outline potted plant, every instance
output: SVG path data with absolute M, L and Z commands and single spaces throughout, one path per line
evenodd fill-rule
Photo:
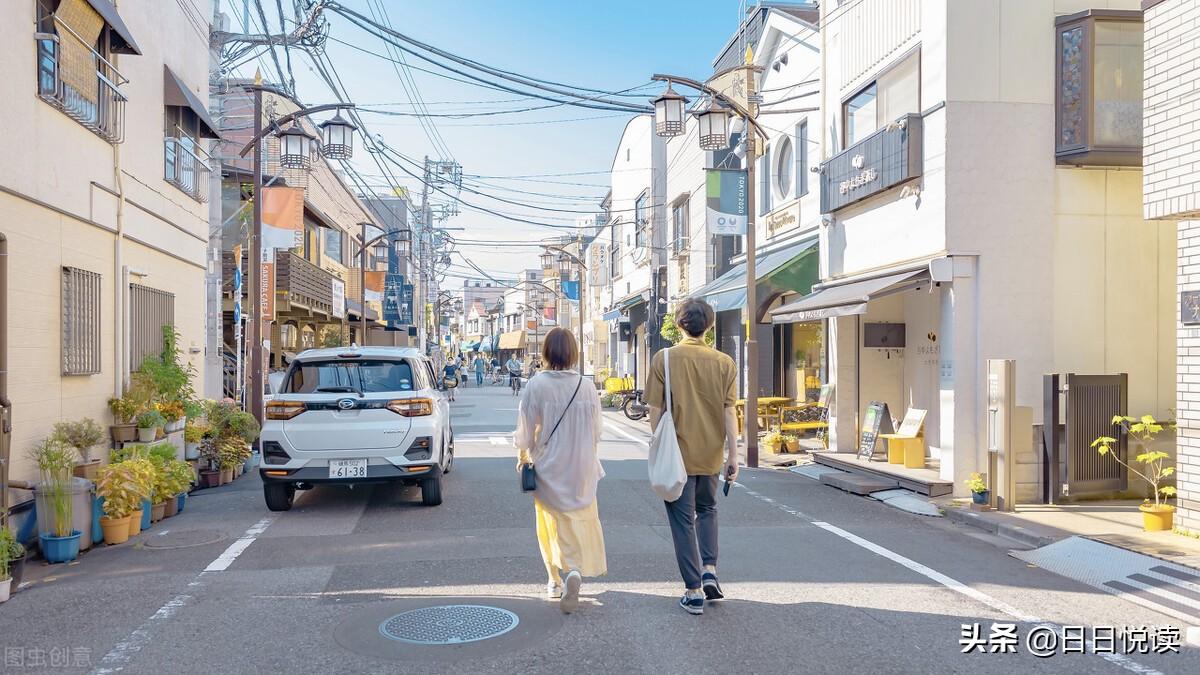
M 151 521 L 151 507 L 150 496 L 156 473 L 152 463 L 147 457 L 144 449 L 142 454 L 124 461 L 130 465 L 139 500 L 131 513 L 130 530 L 130 536 L 138 535 L 143 530 L 149 528 Z
M 102 508 L 104 513 L 100 520 L 106 545 L 118 545 L 128 540 L 133 530 L 131 523 L 135 516 L 140 523 L 140 508 L 142 503 L 141 480 L 135 460 L 110 463 L 99 470 L 96 483 L 97 494 L 103 498 Z
M 75 559 L 79 553 L 81 532 L 73 527 L 73 496 L 70 490 L 73 469 L 77 462 L 78 456 L 73 448 L 52 435 L 45 439 L 34 448 L 31 455 L 39 470 L 41 478 L 38 488 L 38 492 L 44 492 L 50 509 L 49 532 L 39 532 L 40 543 L 43 555 L 49 563 L 67 562 Z
M 763 441 L 769 452 L 778 454 L 783 446 L 784 440 L 784 434 L 777 431 L 772 431 L 765 436 Z
M 199 455 L 199 446 L 207 430 L 207 425 L 202 422 L 189 420 L 184 428 L 185 455 L 184 458 L 188 460 L 198 459 Z
M 244 453 L 246 446 L 243 440 L 235 435 L 223 439 L 219 442 L 217 450 L 222 484 L 231 482 L 234 478 L 234 469 L 244 461 Z
M 220 464 L 218 439 L 207 437 L 202 440 L 199 449 L 200 455 L 205 464 L 206 468 L 199 470 L 200 485 L 204 488 L 216 487 L 220 485 Z
M 798 453 L 800 449 L 799 444 L 800 440 L 797 436 L 789 434 L 783 434 L 783 441 L 786 453 Z
M 1159 433 L 1165 428 L 1174 425 L 1160 423 L 1152 415 L 1144 415 L 1140 418 L 1113 416 L 1112 423 L 1122 429 L 1132 437 L 1141 449 L 1141 453 L 1135 456 L 1135 461 L 1142 464 L 1144 472 L 1134 468 L 1111 451 L 1117 442 L 1113 437 L 1099 437 L 1090 444 L 1102 455 L 1110 456 L 1122 466 L 1138 475 L 1152 487 L 1154 503 L 1147 498 L 1139 508 L 1143 515 L 1144 531 L 1170 531 L 1173 526 L 1174 506 L 1165 503 L 1163 499 L 1176 495 L 1176 487 L 1160 484 L 1174 473 L 1176 468 L 1162 465 L 1171 456 L 1164 451 L 1151 449 L 1151 445 Z
M 987 484 L 980 473 L 974 471 L 965 482 L 966 487 L 971 491 L 973 504 L 985 505 L 989 503 L 990 491 Z
M 186 413 L 183 403 L 177 400 L 172 400 L 159 405 L 159 410 L 164 416 L 166 423 L 163 430 L 169 433 L 182 429 L 185 423 Z
M 25 549 L 16 539 L 12 532 L 6 527 L 0 527 L 0 603 L 6 601 L 12 592 L 16 591 L 20 584 L 25 562 Z
M 157 410 L 148 410 L 137 415 L 137 441 L 144 443 L 151 442 L 155 440 L 161 428 L 165 423 L 165 419 L 161 412 Z
M 172 459 L 163 466 L 166 474 L 166 491 L 168 495 L 166 500 L 164 517 L 174 517 L 180 509 L 183 499 L 191 485 L 194 475 L 190 465 L 184 460 Z
M 103 440 L 103 431 L 99 424 L 90 418 L 85 418 L 78 421 L 66 421 L 56 423 L 53 428 L 53 436 L 67 445 L 75 449 L 80 458 L 80 463 L 73 468 L 74 475 L 93 480 L 100 463 L 100 458 L 92 458 L 91 449 Z
M 131 397 L 115 397 L 108 400 L 108 405 L 115 421 L 110 427 L 110 434 L 114 442 L 130 442 L 137 439 L 137 428 L 134 422 L 138 409 L 136 402 Z

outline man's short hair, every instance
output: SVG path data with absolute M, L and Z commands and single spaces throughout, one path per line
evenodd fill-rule
M 678 307 L 675 313 L 675 321 L 682 330 L 691 337 L 696 338 L 703 336 L 708 329 L 712 327 L 715 322 L 715 313 L 712 307 L 706 302 L 698 298 L 688 298 Z

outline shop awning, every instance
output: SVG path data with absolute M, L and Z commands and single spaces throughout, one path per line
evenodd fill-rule
M 770 311 L 772 323 L 790 323 L 866 313 L 867 303 L 872 299 L 894 291 L 899 284 L 906 288 L 915 282 L 928 279 L 928 270 L 920 269 L 874 278 L 827 285 L 800 299 L 783 305 Z
M 606 312 L 602 315 L 602 321 L 611 321 L 619 318 L 622 314 L 622 310 L 618 309 L 614 309 Z
M 512 331 L 501 335 L 499 341 L 499 350 L 506 350 L 523 349 L 525 345 L 525 331 Z
M 627 314 L 629 309 L 638 305 L 646 302 L 643 292 L 639 291 L 614 302 L 612 309 L 602 315 L 602 319 L 606 321 L 610 321 L 618 318 L 623 315 Z
M 760 256 L 756 261 L 756 279 L 759 284 L 769 283 L 773 289 L 806 292 L 818 278 L 817 238 L 813 237 L 787 247 Z M 692 296 L 704 299 L 718 312 L 742 308 L 746 302 L 746 263 L 742 262 L 694 292 Z M 761 296 L 760 302 L 767 297 Z
M 216 124 L 212 119 L 205 105 L 170 68 L 164 65 L 164 104 L 168 106 L 183 107 L 192 110 L 199 120 L 201 137 L 217 139 L 221 138 Z
M 109 25 L 114 34 L 110 43 L 110 47 L 114 52 L 126 54 L 141 55 L 141 51 L 133 37 L 131 32 L 121 17 L 111 0 L 87 0 L 87 4 Z M 58 14 L 67 9 L 60 4 Z
M 490 336 L 485 336 L 481 341 L 478 347 L 478 351 L 491 353 L 493 345 L 493 338 Z

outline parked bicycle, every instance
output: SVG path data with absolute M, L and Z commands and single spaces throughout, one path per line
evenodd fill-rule
M 620 408 L 627 418 L 633 421 L 638 421 L 646 417 L 649 411 L 649 407 L 645 402 L 643 389 L 631 389 L 618 392 L 616 392 L 618 396 L 622 397 Z

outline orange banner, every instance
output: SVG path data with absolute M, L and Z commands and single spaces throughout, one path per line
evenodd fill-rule
M 303 245 L 303 232 L 304 189 L 289 187 L 264 187 L 262 191 L 262 240 L 264 249 L 290 249 Z
M 386 272 L 382 271 L 367 271 L 365 274 L 365 282 L 364 297 L 366 301 L 375 302 L 381 302 L 385 285 Z

